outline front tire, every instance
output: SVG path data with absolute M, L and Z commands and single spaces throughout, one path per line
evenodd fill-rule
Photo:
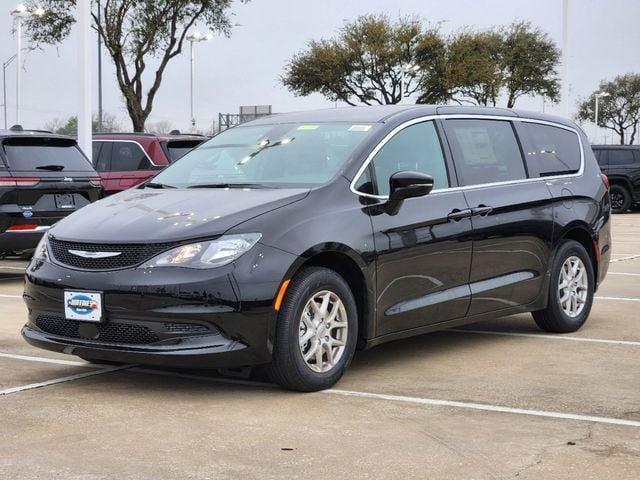
M 344 279 L 334 271 L 326 268 L 310 267 L 302 270 L 293 278 L 277 317 L 276 335 L 272 363 L 266 367 L 266 373 L 270 380 L 288 389 L 306 392 L 323 390 L 332 387 L 340 379 L 352 360 L 356 347 L 358 332 L 357 309 L 353 294 Z
M 610 193 L 612 209 L 612 212 L 617 214 L 619 213 L 623 213 L 630 209 L 632 205 L 632 198 L 630 192 L 624 187 L 620 185 L 612 185 L 610 189 Z
M 586 321 L 592 306 L 594 291 L 594 271 L 591 259 L 584 247 L 578 242 L 568 239 L 561 244 L 555 257 L 551 274 L 548 303 L 547 308 L 532 313 L 535 322 L 543 330 L 555 333 L 567 333 L 577 331 Z

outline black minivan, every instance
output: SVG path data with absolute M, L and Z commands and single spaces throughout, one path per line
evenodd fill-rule
M 294 390 L 311 391 L 330 387 L 340 379 L 358 348 L 368 348 L 383 342 L 519 312 L 532 312 L 537 325 L 549 332 L 573 332 L 581 327 L 589 315 L 595 291 L 606 274 L 611 251 L 609 190 L 583 132 L 571 121 L 544 115 L 492 108 L 411 105 L 336 109 L 287 114 L 260 119 L 229 130 L 209 140 L 141 186 L 94 203 L 58 223 L 41 242 L 27 271 L 24 295 L 30 319 L 21 332 L 30 344 L 90 360 L 177 366 L 232 369 L 258 366 L 275 382 Z
M 35 248 L 43 235 L 54 223 L 80 208 L 98 199 L 102 188 L 100 178 L 87 158 L 83 154 L 74 138 L 41 131 L 27 131 L 16 125 L 10 130 L 0 132 L 0 256 L 27 253 Z

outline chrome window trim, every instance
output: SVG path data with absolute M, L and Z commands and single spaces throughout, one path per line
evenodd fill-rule
M 577 129 L 553 121 L 541 120 L 524 117 L 462 114 L 449 114 L 447 115 L 429 115 L 409 120 L 397 126 L 380 141 L 367 157 L 357 172 L 350 184 L 350 190 L 357 195 L 380 200 L 387 200 L 388 196 L 369 194 L 357 190 L 355 185 L 380 149 L 394 136 L 403 129 L 415 124 L 439 119 L 496 120 L 541 124 L 564 129 L 572 132 L 577 136 L 580 149 L 580 169 L 575 173 L 515 180 L 446 188 L 442 189 L 434 189 L 430 194 L 435 194 L 480 188 L 514 184 L 545 182 L 557 179 L 572 178 L 582 176 L 584 172 L 585 162 L 584 149 L 582 139 Z
M 138 141 L 132 140 L 126 139 L 128 140 L 122 139 L 124 140 L 116 139 L 101 139 L 97 138 L 92 140 L 92 142 L 98 142 L 121 143 L 132 143 L 137 145 L 143 152 L 145 156 L 149 161 L 151 165 L 156 167 L 161 166 L 167 166 L 165 165 L 159 165 L 154 162 L 149 155 L 143 146 Z

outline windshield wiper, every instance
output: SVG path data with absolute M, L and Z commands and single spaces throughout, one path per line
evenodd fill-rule
M 257 188 L 255 189 L 262 188 L 272 188 L 263 184 L 247 183 L 213 183 L 211 184 L 198 184 L 189 186 L 186 188 Z
M 36 169 L 41 170 L 45 170 L 58 172 L 64 170 L 65 166 L 61 165 L 43 165 L 41 166 L 37 166 Z
M 177 188 L 175 187 L 170 185 L 159 183 L 153 182 L 149 182 L 143 185 L 146 188 L 162 189 L 169 188 Z

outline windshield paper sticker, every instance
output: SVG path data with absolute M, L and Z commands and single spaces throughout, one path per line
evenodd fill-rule
M 366 132 L 370 130 L 371 129 L 371 125 L 352 125 L 348 130 L 348 131 L 359 132 Z

